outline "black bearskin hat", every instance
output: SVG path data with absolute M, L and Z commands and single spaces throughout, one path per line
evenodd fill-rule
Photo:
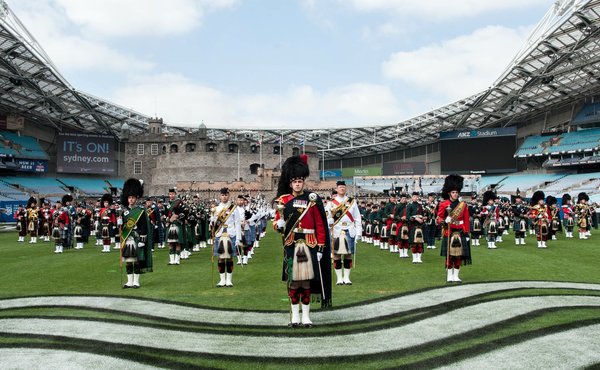
M 545 199 L 545 195 L 543 191 L 539 190 L 535 192 L 534 193 L 530 200 L 530 205 L 533 206 L 537 205 L 539 201 Z
M 37 201 L 34 197 L 30 197 L 27 203 L 27 208 L 31 207 L 33 203 L 37 203 Z
M 121 204 L 128 205 L 128 196 L 135 196 L 140 199 L 143 195 L 143 183 L 139 180 L 134 178 L 130 178 L 125 181 L 121 195 Z
M 494 200 L 496 199 L 496 195 L 493 191 L 489 190 L 483 193 L 483 199 L 482 203 L 483 205 L 487 205 L 489 200 Z
M 464 178 L 459 175 L 451 174 L 446 177 L 444 183 L 441 193 L 443 199 L 450 199 L 449 193 L 455 190 L 459 192 L 462 190 L 463 186 Z
M 578 202 L 582 201 L 580 200 L 586 200 L 584 201 L 589 202 L 589 197 L 586 192 L 582 192 L 578 194 Z
M 109 204 L 110 206 L 113 202 L 113 199 L 111 194 L 109 193 L 105 193 L 101 198 L 101 205 L 104 206 L 104 202 L 107 201 Z
M 62 204 L 65 205 L 66 205 L 67 202 L 71 202 L 73 201 L 73 197 L 69 194 L 65 194 L 62 198 Z
M 299 156 L 293 156 L 286 159 L 282 166 L 281 171 L 281 175 L 279 179 L 277 193 L 276 197 L 278 198 L 282 195 L 291 193 L 292 191 L 290 184 L 293 179 L 297 179 L 299 178 L 306 179 L 309 175 L 308 157 L 305 155 L 301 155 Z
M 550 195 L 546 197 L 546 204 L 549 206 L 551 206 L 557 203 L 557 201 L 556 197 Z
M 570 194 L 566 193 L 564 195 L 563 193 L 562 200 L 562 205 L 567 204 L 568 201 L 571 201 L 572 197 L 571 198 Z

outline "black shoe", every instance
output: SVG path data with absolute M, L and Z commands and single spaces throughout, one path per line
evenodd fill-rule
M 295 328 L 297 328 L 302 324 L 298 323 L 290 323 L 292 322 L 288 323 L 288 327 Z
M 124 286 L 123 284 L 123 289 L 133 288 L 131 287 L 133 286 L 128 286 L 126 283 Z

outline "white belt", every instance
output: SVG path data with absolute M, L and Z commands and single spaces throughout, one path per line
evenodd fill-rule
M 293 231 L 295 233 L 312 234 L 314 234 L 316 230 L 312 229 L 298 228 L 294 228 Z
M 455 222 L 452 222 L 452 225 L 463 225 L 464 223 L 464 221 L 459 221 Z
M 354 224 L 350 222 L 341 222 L 336 225 L 338 225 L 344 227 L 348 227 Z

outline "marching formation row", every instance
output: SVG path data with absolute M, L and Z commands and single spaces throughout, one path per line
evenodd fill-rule
M 319 300 L 323 309 L 332 305 L 332 273 L 336 273 L 336 285 L 353 285 L 350 278 L 357 241 L 361 240 L 407 259 L 410 249 L 414 265 L 422 264 L 424 249 L 435 249 L 436 237 L 442 240 L 440 254 L 444 258 L 448 283 L 461 282 L 459 275 L 461 266 L 471 264 L 471 246 L 478 246 L 484 237 L 489 249 L 495 249 L 512 224 L 515 235 L 515 245 L 524 245 L 527 233 L 536 236 L 538 248 L 544 248 L 562 229 L 567 238 L 572 238 L 575 226 L 581 239 L 588 239 L 591 225 L 597 225 L 595 210 L 588 203 L 589 199 L 586 193 L 580 193 L 574 206 L 568 193 L 562 197 L 562 207 L 557 207 L 557 200 L 538 190 L 527 204 L 518 196 L 511 202 L 490 191 L 483 193 L 481 200 L 475 193 L 467 203 L 459 198 L 464 179 L 456 174 L 446 177 L 439 200 L 437 194 L 430 194 L 425 198 L 417 194 L 390 194 L 389 201 L 377 203 L 358 200 L 346 194 L 346 183 L 339 181 L 331 198 L 324 199 L 315 193 L 305 191 L 304 187 L 309 171 L 305 155 L 287 158 L 283 165 L 275 200 L 272 204 L 261 197 L 251 198 L 239 195 L 233 202 L 227 188 L 221 189 L 218 202 L 207 203 L 196 196 L 179 196 L 174 188 L 169 190 L 168 200 L 146 198 L 142 203 L 143 185 L 138 179 L 130 179 L 125 182 L 119 202 L 114 202 L 111 194 L 106 194 L 92 207 L 79 203 L 74 206 L 72 196 L 66 195 L 52 207 L 42 199 L 40 208 L 32 197 L 25 208 L 20 208 L 15 215 L 19 231 L 19 241 L 23 243 L 29 234 L 31 243 L 36 243 L 38 237 L 45 241 L 54 240 L 58 255 L 66 248 L 82 249 L 92 236 L 105 254 L 111 252 L 111 247 L 119 250 L 122 263 L 126 265 L 127 281 L 122 288 L 140 288 L 139 273 L 153 269 L 152 251 L 156 248 L 169 248 L 169 265 L 178 265 L 195 251 L 210 245 L 220 278 L 217 287 L 233 287 L 233 264 L 246 265 L 265 234 L 268 220 L 272 220 L 274 229 L 282 234 L 283 254 L 282 279 L 286 284 L 290 301 L 291 327 L 310 326 L 310 300 Z

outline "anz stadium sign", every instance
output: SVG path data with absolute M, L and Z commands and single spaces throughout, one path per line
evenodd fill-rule
M 465 139 L 488 138 L 492 137 L 511 136 L 516 136 L 516 127 L 503 127 L 501 128 L 496 128 L 478 129 L 466 131 L 448 131 L 440 133 L 440 140 Z

